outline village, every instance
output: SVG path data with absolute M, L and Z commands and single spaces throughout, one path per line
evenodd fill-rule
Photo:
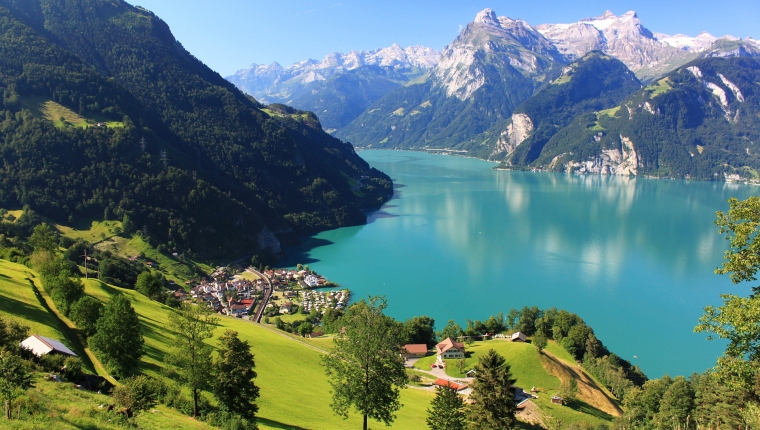
M 242 268 L 233 266 L 219 267 L 207 277 L 204 277 L 186 293 L 181 288 L 174 292 L 175 298 L 181 301 L 190 299 L 206 303 L 214 312 L 226 315 L 260 322 L 261 316 L 265 311 L 269 314 L 290 314 L 300 308 L 302 312 L 307 314 L 315 310 L 322 314 L 331 309 L 340 310 L 345 308 L 350 297 L 349 290 L 329 291 L 314 291 L 314 289 L 338 287 L 322 276 L 299 265 L 297 269 L 267 269 L 260 271 L 252 267 Z

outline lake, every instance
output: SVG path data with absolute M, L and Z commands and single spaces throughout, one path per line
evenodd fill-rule
M 758 189 L 742 184 L 493 170 L 494 163 L 462 157 L 398 151 L 363 151 L 359 155 L 394 179 L 395 197 L 369 218 L 368 225 L 331 230 L 306 239 L 301 247 L 287 250 L 286 265 L 308 264 L 310 268 L 351 290 L 355 300 L 372 295 L 385 295 L 389 303 L 386 313 L 400 321 L 419 314 L 434 317 L 438 330 L 451 318 L 464 327 L 467 319 L 481 319 L 527 305 L 568 310 L 582 317 L 611 351 L 641 367 L 650 378 L 704 371 L 713 365 L 726 344 L 692 332 L 705 305 L 720 305 L 719 293 L 748 294 L 749 285 L 733 286 L 727 277 L 712 273 L 720 265 L 727 243 L 713 224 L 716 210 L 727 210 L 729 197 L 747 198 Z

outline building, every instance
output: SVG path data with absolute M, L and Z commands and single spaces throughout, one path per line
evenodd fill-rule
M 459 391 L 466 389 L 468 385 L 448 380 L 442 378 L 438 378 L 437 380 L 433 382 L 433 385 L 438 386 L 450 388 Z
M 527 339 L 525 334 L 519 331 L 512 334 L 511 339 L 512 342 L 526 342 Z
M 551 403 L 556 404 L 563 405 L 563 398 L 557 395 L 556 395 L 551 398 Z
M 457 342 L 450 338 L 448 338 L 436 345 L 436 350 L 439 362 L 445 359 L 455 359 L 464 358 L 466 353 L 465 348 L 463 343 Z
M 426 344 L 407 344 L 402 347 L 402 355 L 405 359 L 412 358 L 418 358 L 423 357 L 428 353 L 428 349 Z
M 63 355 L 77 357 L 77 355 L 59 341 L 38 335 L 33 335 L 26 339 L 20 343 L 21 347 L 31 351 L 39 357 L 52 353 L 62 354 Z

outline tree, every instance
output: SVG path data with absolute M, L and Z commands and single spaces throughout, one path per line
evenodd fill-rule
M 719 337 L 729 341 L 723 356 L 718 359 L 719 373 L 738 389 L 748 390 L 753 383 L 756 374 L 760 367 L 760 327 L 757 323 L 760 318 L 760 287 L 753 287 L 753 294 L 747 298 L 726 294 L 720 296 L 725 303 L 719 307 L 708 306 L 704 309 L 704 313 L 694 331 L 713 333 Z M 731 248 L 725 252 L 723 265 L 715 270 L 715 274 L 727 274 L 732 282 L 736 284 L 747 281 L 755 281 L 757 271 L 760 266 L 760 240 L 756 240 L 760 226 L 760 197 L 753 196 L 741 202 L 733 197 L 729 201 L 729 209 L 727 213 L 717 212 L 715 224 L 720 234 L 725 234 Z M 713 339 L 714 335 L 709 335 L 707 339 Z
M 425 344 L 429 349 L 435 346 L 437 342 L 435 332 L 435 320 L 427 316 L 416 316 L 409 319 L 404 322 L 404 335 L 406 343 L 413 344 Z
M 736 284 L 746 281 L 756 281 L 755 275 L 760 265 L 760 241 L 756 241 L 758 229 L 760 225 L 760 197 L 752 196 L 745 200 L 740 201 L 735 198 L 729 199 L 729 210 L 726 214 L 719 210 L 716 214 L 715 224 L 720 234 L 727 234 L 726 238 L 729 242 L 731 248 L 724 253 L 725 260 L 722 267 L 715 269 L 715 274 L 728 274 L 732 282 Z M 757 286 L 753 290 L 757 293 Z
M 449 338 L 456 340 L 464 334 L 461 326 L 456 323 L 455 320 L 449 320 L 447 324 L 438 334 L 438 338 L 442 340 Z
M 694 408 L 695 394 L 694 390 L 690 383 L 683 376 L 677 376 L 664 393 L 660 402 L 660 407 L 656 421 L 662 423 L 666 428 L 681 429 L 685 429 L 690 427 L 689 423 Z
M 102 317 L 98 319 L 95 333 L 88 342 L 108 371 L 119 377 L 128 376 L 137 365 L 144 352 L 143 346 L 144 342 L 138 317 L 131 304 L 130 300 L 124 295 L 118 294 L 113 296 L 103 309 Z
M 87 337 L 93 336 L 96 332 L 98 319 L 102 316 L 103 304 L 98 300 L 90 296 L 85 295 L 72 305 L 69 317 L 85 335 Z
M 0 350 L 5 350 L 12 353 L 17 353 L 20 347 L 19 344 L 28 336 L 29 327 L 22 325 L 16 321 L 0 317 Z
M 180 308 L 169 313 L 169 326 L 176 333 L 174 347 L 167 358 L 167 362 L 175 367 L 181 382 L 191 390 L 193 397 L 193 416 L 198 417 L 198 399 L 199 391 L 208 387 L 211 375 L 209 371 L 212 365 L 211 352 L 211 347 L 203 342 L 212 336 L 214 327 L 218 323 L 218 318 L 212 316 L 209 308 L 204 305 L 196 305 L 183 303 Z
M 407 384 L 408 378 L 404 368 L 404 362 L 399 353 L 403 339 L 400 325 L 391 318 L 384 315 L 383 311 L 387 305 L 384 298 L 375 296 L 367 301 L 363 299 L 349 307 L 343 320 L 345 331 L 335 338 L 333 351 L 322 359 L 332 390 L 332 401 L 330 406 L 337 415 L 347 418 L 349 409 L 353 406 L 356 411 L 363 415 L 363 430 L 368 429 L 368 417 L 390 425 L 395 418 L 395 413 L 401 406 L 399 401 L 400 389 Z
M 143 271 L 138 277 L 135 286 L 135 290 L 154 300 L 162 301 L 159 299 L 163 298 L 164 288 L 160 278 L 156 277 L 150 271 Z
M 24 391 L 33 386 L 32 375 L 27 365 L 27 362 L 19 356 L 3 350 L 0 354 L 0 393 L 6 403 L 7 410 L 6 415 L 7 420 L 11 418 L 11 411 L 12 401 L 21 395 Z
M 428 416 L 426 420 L 428 427 L 432 430 L 465 430 L 465 424 L 464 401 L 454 388 L 439 386 L 436 389 L 436 396 L 431 402 L 431 408 L 428 409 Z
M 29 245 L 33 248 L 35 252 L 44 252 L 53 253 L 58 247 L 54 234 L 48 225 L 44 223 L 41 223 L 34 227 L 33 231 L 28 241 Z
M 259 389 L 253 381 L 256 377 L 254 356 L 247 341 L 241 341 L 238 337 L 238 333 L 228 329 L 219 339 L 219 354 L 213 365 L 213 381 L 210 388 L 218 400 L 221 407 L 228 411 L 242 416 L 248 419 L 254 419 L 258 408 L 254 402 L 259 396 Z
M 473 428 L 482 429 L 511 429 L 515 424 L 516 405 L 514 399 L 514 391 L 512 387 L 516 380 L 512 378 L 510 367 L 502 356 L 498 354 L 495 350 L 491 349 L 479 358 L 478 364 L 474 367 L 476 374 L 471 386 L 472 390 L 470 397 L 472 403 L 468 413 L 468 418 Z
M 136 413 L 141 411 L 148 410 L 157 404 L 160 388 L 160 381 L 154 379 L 143 375 L 127 378 L 118 386 L 114 388 L 113 393 L 114 401 L 119 405 L 130 410 L 130 413 Z
M 575 400 L 577 395 L 578 390 L 578 386 L 577 379 L 573 377 L 569 378 L 561 383 L 559 391 L 559 395 L 565 400 L 569 402 Z
M 539 353 L 542 353 L 543 349 L 545 349 L 548 343 L 548 341 L 545 335 L 540 331 L 538 331 L 534 336 L 532 342 L 533 345 L 535 346 Z

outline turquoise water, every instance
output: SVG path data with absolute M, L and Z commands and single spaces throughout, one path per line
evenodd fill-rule
M 577 313 L 594 328 L 597 335 L 610 350 L 640 366 L 651 377 L 702 372 L 713 365 L 725 346 L 719 341 L 705 341 L 705 335 L 692 333 L 704 306 L 720 304 L 719 293 L 732 292 L 746 295 L 749 286 L 733 286 L 726 277 L 712 273 L 720 264 L 727 243 L 713 225 L 716 210 L 727 210 L 726 200 L 733 196 L 742 199 L 757 191 L 756 187 L 735 184 L 503 171 L 492 170 L 493 163 L 453 156 L 391 151 L 364 151 L 361 156 L 394 179 L 396 191 L 393 199 L 371 216 L 368 225 L 332 230 L 307 239 L 302 247 L 288 250 L 287 264 L 303 263 L 352 291 L 354 299 L 381 294 L 388 298 L 387 314 L 402 320 L 419 314 L 433 316 L 439 329 L 451 318 L 464 326 L 467 319 L 479 319 L 525 306 L 555 307 Z

